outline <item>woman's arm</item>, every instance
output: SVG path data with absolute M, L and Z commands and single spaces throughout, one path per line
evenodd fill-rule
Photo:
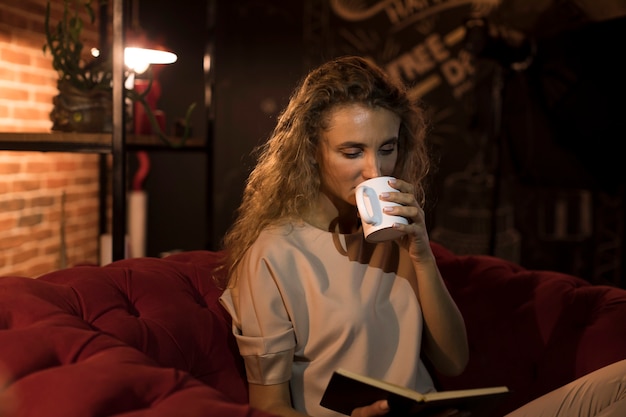
M 460 374 L 466 367 L 469 357 L 469 351 L 464 321 L 456 305 L 446 288 L 435 261 L 433 254 L 429 260 L 419 259 L 413 261 L 417 276 L 418 284 L 418 295 L 425 323 L 424 330 L 423 350 L 438 371 L 451 376 Z
M 412 191 L 412 185 L 401 180 L 397 180 L 392 186 L 400 191 L 399 193 L 389 193 L 384 199 L 402 204 L 402 206 L 393 207 L 389 213 L 406 217 L 411 220 L 408 225 L 398 224 L 398 229 L 406 232 L 409 240 L 409 251 L 417 277 L 417 282 L 413 284 L 422 309 L 425 324 L 423 346 L 424 351 L 437 370 L 447 375 L 458 375 L 463 371 L 468 362 L 469 354 L 465 324 L 458 308 L 449 293 L 442 278 L 431 249 L 425 221 L 424 211 L 418 204 Z
M 249 383 L 249 403 L 254 408 L 270 412 L 283 417 L 306 417 L 306 415 L 299 412 L 292 408 L 291 404 L 289 382 L 272 385 L 262 385 Z

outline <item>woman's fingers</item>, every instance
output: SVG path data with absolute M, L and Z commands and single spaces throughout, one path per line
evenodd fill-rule
M 380 400 L 368 406 L 364 407 L 357 408 L 351 413 L 351 417 L 372 417 L 385 416 L 389 412 L 389 408 L 387 400 Z

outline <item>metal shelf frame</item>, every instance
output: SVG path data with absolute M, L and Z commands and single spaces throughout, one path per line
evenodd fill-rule
M 112 237 L 112 261 L 124 259 L 125 255 L 127 174 L 127 156 L 129 152 L 146 150 L 151 151 L 175 151 L 204 152 L 210 160 L 212 154 L 209 139 L 189 138 L 183 144 L 179 138 L 168 138 L 170 145 L 165 143 L 155 135 L 127 135 L 124 89 L 124 28 L 126 4 L 124 0 L 112 0 L 112 43 L 111 48 L 113 64 L 113 120 L 111 133 L 43 132 L 0 132 L 0 150 L 13 151 L 65 152 L 74 153 L 89 153 L 100 154 L 99 170 L 100 174 L 100 209 L 99 230 L 101 234 L 107 232 L 107 204 L 108 192 L 106 155 L 112 154 L 112 187 L 111 191 L 112 205 L 111 231 Z M 100 33 L 101 47 L 105 48 L 108 21 L 106 6 L 100 8 L 101 18 Z

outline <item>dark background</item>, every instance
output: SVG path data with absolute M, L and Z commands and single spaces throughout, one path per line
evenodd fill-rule
M 438 240 L 457 252 L 491 253 L 520 262 L 528 268 L 554 269 L 575 274 L 593 282 L 624 285 L 624 166 L 619 148 L 625 136 L 625 69 L 619 57 L 625 30 L 624 12 L 618 2 L 510 1 L 488 15 L 489 25 L 521 33 L 536 46 L 532 66 L 522 71 L 512 70 L 508 58 L 518 47 L 497 42 L 473 58 L 476 71 L 466 92 L 438 89 L 421 98 L 433 119 L 430 143 L 435 163 L 427 210 L 432 240 Z M 151 151 L 151 170 L 145 184 L 149 197 L 147 254 L 152 257 L 169 250 L 217 249 L 235 213 L 247 175 L 254 162 L 249 153 L 268 136 L 295 83 L 315 64 L 344 53 L 358 53 L 374 57 L 382 66 L 393 60 L 386 45 L 378 41 L 388 30 L 382 18 L 358 24 L 342 21 L 332 14 L 327 0 L 286 1 L 268 0 L 143 1 L 140 9 L 141 25 L 178 54 L 178 62 L 161 69 L 162 94 L 159 106 L 165 111 L 170 132 L 191 101 L 200 104 L 193 113 L 193 136 L 208 140 L 207 152 Z M 446 31 L 461 25 L 470 12 L 469 5 L 429 18 L 430 30 Z M 400 52 L 423 40 L 417 28 L 393 39 Z M 360 45 L 347 41 L 346 31 L 362 35 L 370 41 Z M 458 45 L 450 50 L 461 58 L 468 44 Z M 498 209 L 495 224 L 491 216 L 496 205 Z M 502 80 L 502 90 L 497 89 L 496 80 Z
M 191 120 L 192 137 L 209 139 L 208 104 L 205 97 L 205 81 L 204 58 L 209 42 L 209 12 L 206 1 L 183 0 L 179 1 L 157 0 L 139 2 L 139 19 L 142 29 L 155 41 L 167 49 L 175 52 L 179 58 L 174 64 L 159 66 L 157 75 L 162 91 L 157 107 L 165 112 L 167 134 L 174 135 L 176 121 L 184 118 L 190 104 L 196 103 Z M 146 256 L 159 256 L 164 252 L 211 247 L 210 229 L 212 221 L 209 208 L 210 179 L 212 164 L 210 153 L 160 150 L 149 152 L 150 170 L 144 185 L 148 195 Z M 129 177 L 134 174 L 137 163 L 134 154 L 129 154 Z

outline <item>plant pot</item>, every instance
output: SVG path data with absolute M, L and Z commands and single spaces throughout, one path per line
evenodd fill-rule
M 59 81 L 57 85 L 59 92 L 53 99 L 53 109 L 50 114 L 50 118 L 53 123 L 52 130 L 57 131 L 91 133 L 108 133 L 112 132 L 112 92 L 110 89 L 104 90 L 101 89 L 89 91 L 83 91 L 76 88 L 66 82 Z

